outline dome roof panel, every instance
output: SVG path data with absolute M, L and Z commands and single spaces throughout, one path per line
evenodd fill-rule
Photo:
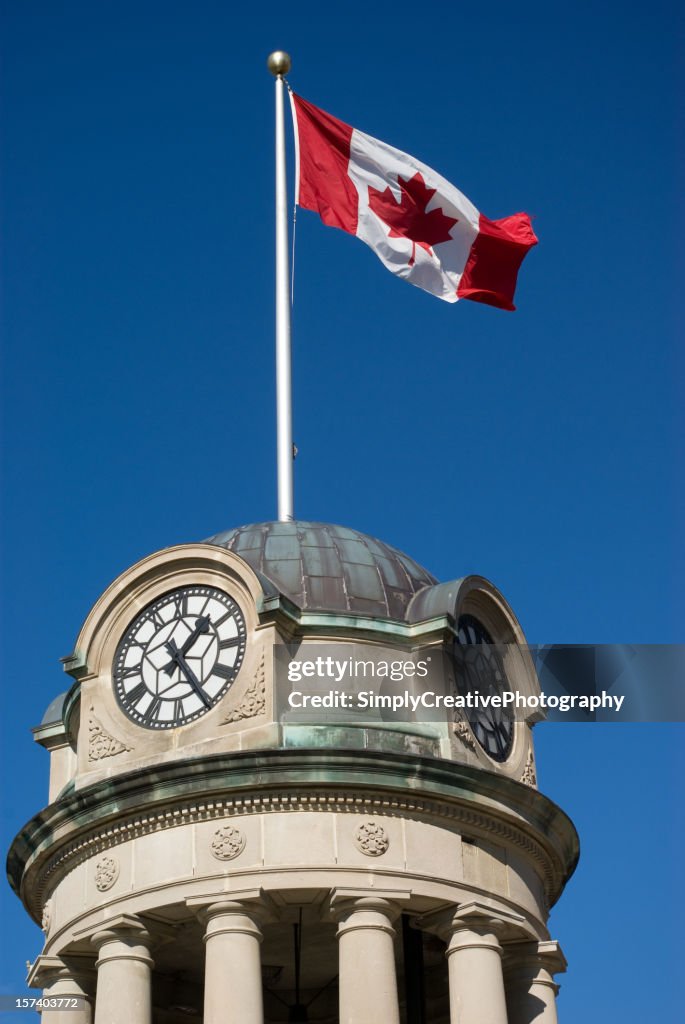
M 62 721 L 64 706 L 69 691 L 65 691 L 53 698 L 42 717 L 40 725 L 44 726 L 57 723 Z
M 412 559 L 388 544 L 353 529 L 319 522 L 295 521 L 251 524 L 217 534 L 207 539 L 205 543 L 221 546 L 240 556 L 256 571 L 267 577 L 286 596 L 304 610 L 339 611 L 402 620 L 409 602 L 415 594 L 437 582 L 433 576 Z

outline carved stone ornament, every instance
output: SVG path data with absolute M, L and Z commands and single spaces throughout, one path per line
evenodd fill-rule
M 476 741 L 471 729 L 465 718 L 460 715 L 455 719 L 454 726 L 454 733 L 467 748 L 476 751 Z
M 96 761 L 119 754 L 132 749 L 108 733 L 94 714 L 91 707 L 88 722 L 89 735 L 88 746 L 88 761 Z
M 388 850 L 389 846 L 389 838 L 384 828 L 379 824 L 373 821 L 368 821 L 360 826 L 356 831 L 354 838 L 356 844 L 358 848 L 363 854 L 373 857 L 380 856 Z
M 106 891 L 112 888 L 119 876 L 120 869 L 118 860 L 111 856 L 104 856 L 95 864 L 95 884 L 98 890 L 102 892 Z
M 52 917 L 52 900 L 48 899 L 43 906 L 41 925 L 43 932 L 47 934 L 49 930 Z
M 264 655 L 262 652 L 261 659 L 253 680 L 244 695 L 240 703 L 223 719 L 222 724 L 227 724 L 257 716 L 264 713 L 266 701 L 265 670 Z
M 526 761 L 520 780 L 523 783 L 533 788 L 537 788 L 537 781 L 532 749 L 529 749 Z
M 246 844 L 245 835 L 238 829 L 229 825 L 225 825 L 215 831 L 210 847 L 212 855 L 217 859 L 223 861 L 231 860 L 238 856 L 243 850 Z

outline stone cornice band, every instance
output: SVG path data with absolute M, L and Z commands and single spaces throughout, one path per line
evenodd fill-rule
M 15 891 L 23 898 L 34 919 L 39 920 L 46 893 L 53 888 L 61 873 L 99 852 L 136 837 L 183 824 L 270 811 L 305 810 L 421 816 L 429 820 L 450 820 L 472 832 L 493 835 L 524 850 L 537 864 L 550 906 L 557 900 L 578 859 L 578 836 L 566 815 L 542 794 L 501 776 L 442 760 L 374 752 L 328 751 L 323 764 L 320 750 L 285 749 L 212 756 L 135 771 L 67 795 L 35 816 L 16 837 L 8 857 L 8 876 Z

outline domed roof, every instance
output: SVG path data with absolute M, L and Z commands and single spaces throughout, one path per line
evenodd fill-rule
M 209 538 L 204 543 L 225 547 L 245 560 L 252 568 L 272 581 L 279 591 L 304 610 L 339 611 L 402 620 L 410 600 L 419 591 L 438 582 L 431 574 L 406 555 L 381 541 L 347 527 L 315 522 L 294 521 L 253 524 L 226 531 Z
M 69 691 L 65 691 L 52 699 L 45 712 L 39 725 L 43 726 L 57 723 L 62 721 L 64 706 Z

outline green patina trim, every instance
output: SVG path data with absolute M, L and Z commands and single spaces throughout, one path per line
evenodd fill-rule
M 310 724 L 306 725 L 296 724 L 290 725 L 283 723 L 283 745 L 287 748 L 333 749 L 350 751 L 371 750 L 393 753 L 412 757 L 419 756 L 434 758 L 440 756 L 440 735 L 427 729 L 422 733 L 410 728 L 401 729 L 396 725 L 393 729 L 371 728 L 358 723 L 337 726 Z
M 81 650 L 75 650 L 74 652 L 60 659 L 65 673 L 75 677 L 83 673 L 87 666 L 85 655 Z
M 534 790 L 505 777 L 441 759 L 367 750 L 358 752 L 291 748 L 215 755 L 136 770 L 113 779 L 107 779 L 64 796 L 33 817 L 17 835 L 8 853 L 7 870 L 10 884 L 18 895 L 27 865 L 57 845 L 71 842 L 80 831 L 134 812 L 142 812 L 175 801 L 196 798 L 202 802 L 256 790 L 271 791 L 313 787 L 354 787 L 372 792 L 394 792 L 469 804 L 502 818 L 509 811 L 509 823 L 530 832 L 557 866 L 563 886 L 575 869 L 579 853 L 578 835 L 570 819 L 551 800 Z M 69 829 L 57 839 L 58 830 Z
M 300 630 L 326 634 L 332 631 L 352 632 L 357 636 L 377 635 L 383 637 L 393 637 L 406 641 L 439 632 L 447 631 L 454 634 L 454 621 L 448 613 L 433 616 L 415 623 L 408 623 L 404 621 L 343 612 L 311 611 L 301 610 L 293 601 L 281 594 L 267 594 L 258 601 L 257 608 L 260 617 L 267 619 L 281 617 L 286 619 Z
M 392 636 L 406 640 L 414 639 L 425 635 L 447 630 L 454 632 L 448 616 L 443 615 L 413 624 L 387 619 L 377 619 L 361 616 L 352 616 L 341 613 L 303 612 L 298 618 L 298 622 L 303 628 L 321 630 L 341 629 L 351 631 L 358 635 L 362 632 L 371 632 L 384 636 Z
M 41 742 L 48 740 L 65 736 L 65 728 L 62 720 L 59 721 L 31 728 L 31 732 L 37 742 Z
M 70 718 L 76 707 L 80 698 L 81 682 L 77 680 L 72 686 L 66 696 L 63 709 L 63 720 L 65 729 L 68 735 L 70 734 Z
M 294 721 L 288 721 L 287 714 L 281 716 L 280 721 L 283 728 L 290 730 L 307 730 L 312 729 L 321 730 L 329 733 L 344 730 L 365 730 L 376 736 L 380 734 L 393 733 L 432 739 L 438 741 L 448 737 L 447 725 L 443 723 L 430 724 L 409 722 L 380 722 L 376 719 L 363 719 L 359 721 L 353 721 L 343 720 L 342 724 L 338 726 L 331 722 L 323 722 L 315 719 L 310 722 Z M 338 749 L 347 750 L 346 744 L 342 744 Z

